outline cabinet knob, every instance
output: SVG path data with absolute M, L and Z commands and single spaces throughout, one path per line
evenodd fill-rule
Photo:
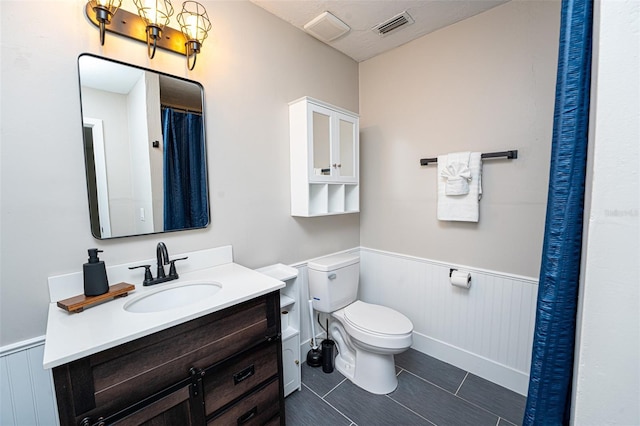
M 295 360 L 295 364 L 298 365 L 300 364 L 299 360 Z
M 336 165 L 338 166 L 336 167 L 341 168 L 341 164 L 340 163 Z

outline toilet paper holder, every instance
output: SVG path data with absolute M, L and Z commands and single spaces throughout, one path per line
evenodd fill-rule
M 450 268 L 449 273 L 450 281 L 451 285 L 458 287 L 462 287 L 467 289 L 470 288 L 471 282 L 471 274 L 468 272 L 462 272 L 460 277 L 453 277 L 453 273 L 460 271 L 454 268 Z

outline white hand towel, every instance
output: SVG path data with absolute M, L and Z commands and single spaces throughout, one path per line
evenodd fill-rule
M 464 152 L 460 153 L 447 154 L 447 164 L 442 170 L 441 175 L 445 180 L 445 194 L 449 196 L 462 195 L 468 194 L 469 190 L 469 183 L 471 180 L 471 172 L 469 168 L 470 152 Z
M 477 152 L 472 152 L 469 156 L 469 168 L 472 180 L 468 181 L 469 191 L 464 195 L 447 195 L 446 190 L 447 178 L 443 177 L 444 171 L 449 164 L 449 155 L 454 155 L 457 160 L 460 154 L 466 153 L 457 153 L 438 156 L 438 195 L 437 216 L 438 220 L 447 221 L 456 221 L 479 222 L 479 202 L 482 192 L 481 182 L 482 166 L 481 153 Z

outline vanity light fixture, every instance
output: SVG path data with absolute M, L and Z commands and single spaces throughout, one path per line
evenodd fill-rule
M 204 6 L 195 1 L 185 1 L 182 6 L 182 11 L 177 15 L 177 19 L 183 33 L 187 39 L 186 48 L 187 67 L 192 71 L 195 66 L 197 56 L 204 41 L 206 39 L 211 28 L 211 24 Z M 193 61 L 189 60 L 192 56 Z
M 185 1 L 182 6 L 182 11 L 176 17 L 181 29 L 181 31 L 167 26 L 174 11 L 170 0 L 132 0 L 139 11 L 137 15 L 121 8 L 122 0 L 88 0 L 85 7 L 85 13 L 88 19 L 100 29 L 100 43 L 104 46 L 104 35 L 107 31 L 146 43 L 149 59 L 153 58 L 157 47 L 175 52 L 186 56 L 188 69 L 193 70 L 203 42 L 207 37 L 212 25 L 205 8 L 199 3 L 195 1 Z
M 138 14 L 144 22 L 146 26 L 146 36 L 148 56 L 151 60 L 154 57 L 157 45 L 157 40 L 161 37 L 163 29 L 169 22 L 174 10 L 170 0 L 133 0 L 138 10 Z M 153 47 L 151 45 L 153 40 Z
M 93 0 L 89 2 L 89 6 L 90 5 L 95 14 L 95 19 L 99 22 L 100 35 L 100 39 L 101 45 L 104 45 L 105 26 L 111 24 L 111 19 L 121 5 L 122 0 Z

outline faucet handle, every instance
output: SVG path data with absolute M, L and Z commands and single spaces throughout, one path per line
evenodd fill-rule
M 175 265 L 175 262 L 188 259 L 188 255 L 187 257 L 179 258 L 171 260 L 170 259 L 170 263 L 169 276 L 172 277 L 178 278 L 178 276 Z
M 140 266 L 129 267 L 130 271 L 131 270 L 139 268 L 145 268 L 145 276 L 143 281 L 143 285 L 146 285 L 152 281 L 153 281 L 153 277 L 150 269 L 151 265 L 138 265 Z

